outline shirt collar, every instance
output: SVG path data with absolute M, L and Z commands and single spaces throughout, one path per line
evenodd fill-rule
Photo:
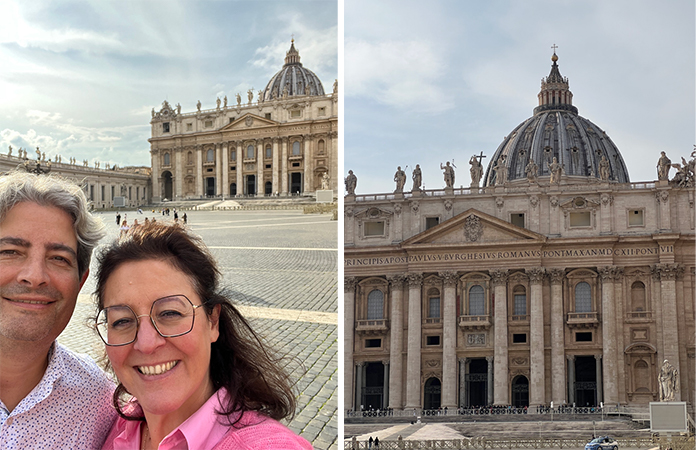
M 225 388 L 222 388 L 215 393 L 192 415 L 177 428 L 163 439 L 161 448 L 170 448 L 166 445 L 171 441 L 173 444 L 181 440 L 185 440 L 189 449 L 210 449 L 221 440 L 224 435 L 229 431 L 229 426 L 224 423 L 226 418 L 216 413 L 221 409 L 221 405 L 226 403 L 228 398 L 228 394 Z

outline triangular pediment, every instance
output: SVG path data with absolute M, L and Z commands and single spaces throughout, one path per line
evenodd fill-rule
M 251 129 L 278 125 L 278 123 L 274 121 L 251 113 L 247 113 L 220 129 L 220 131 L 241 131 Z
M 472 208 L 438 225 L 408 239 L 402 243 L 402 247 L 416 247 L 424 245 L 480 245 L 541 243 L 547 240 L 545 236 L 517 226 Z

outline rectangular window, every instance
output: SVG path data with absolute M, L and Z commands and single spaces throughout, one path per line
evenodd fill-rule
M 115 195 L 115 186 L 111 186 L 111 199 L 113 199 Z
M 272 165 L 270 164 L 266 164 L 265 167 L 267 169 L 271 169 L 272 167 Z
M 644 226 L 644 212 L 641 208 L 640 210 L 628 210 L 628 227 L 639 226 Z
M 265 150 L 265 158 L 268 159 L 272 158 L 272 149 L 271 147 L 267 147 Z
M 291 118 L 297 118 L 301 117 L 301 110 L 292 110 L 291 113 Z
M 105 199 L 105 186 L 101 186 L 101 201 L 104 201 Z
M 228 120 L 230 121 L 227 123 L 232 123 L 234 120 L 233 116 L 232 118 L 231 116 Z
M 94 185 L 90 185 L 90 200 L 93 201 L 94 201 Z
M 514 308 L 513 315 L 519 316 L 522 315 L 526 315 L 526 294 L 514 294 Z
M 132 200 L 132 187 L 129 187 L 128 190 L 128 196 L 129 200 Z
M 381 346 L 381 339 L 366 339 L 365 342 L 365 348 L 380 348 Z
M 192 131 L 193 129 L 193 124 L 191 123 L 187 123 L 186 126 L 187 131 Z
M 213 121 L 211 120 L 206 120 L 204 123 L 205 128 L 212 128 L 213 126 Z
M 592 342 L 592 332 L 578 332 L 575 334 L 576 340 L 575 338 L 576 342 Z
M 300 163 L 298 162 L 293 162 L 292 165 L 292 167 L 300 167 Z
M 527 341 L 527 334 L 525 333 L 516 333 L 514 334 L 513 335 L 513 343 L 526 343 Z
M 514 225 L 524 229 L 525 226 L 525 215 L 522 213 L 514 213 L 512 215 L 511 213 L 511 218 L 510 222 Z
M 429 298 L 429 303 L 428 318 L 440 318 L 440 298 L 434 297 L 433 298 Z
M 236 170 L 236 166 L 231 166 L 230 169 L 230 171 L 234 171 Z
M 170 126 L 169 122 L 164 122 L 163 125 L 163 132 L 165 133 L 169 133 L 170 131 Z
M 326 114 L 326 107 L 319 107 L 318 110 L 317 115 L 320 116 L 325 116 Z
M 271 120 L 271 113 L 265 113 L 265 118 Z
M 591 219 L 590 212 L 588 211 L 586 212 L 571 212 L 569 215 L 570 227 L 591 227 Z
M 439 335 L 437 336 L 427 336 L 426 339 L 426 345 L 431 346 L 439 346 L 440 344 L 440 337 Z
M 426 217 L 426 230 L 438 225 L 439 223 L 439 217 Z
M 237 157 L 237 155 L 236 150 L 232 150 L 230 153 L 230 160 L 232 161 L 236 161 Z
M 364 236 L 384 236 L 384 225 L 385 225 L 384 221 L 376 221 L 372 222 L 364 222 Z
M 136 187 L 136 200 L 139 200 L 140 198 L 140 188 L 138 187 Z

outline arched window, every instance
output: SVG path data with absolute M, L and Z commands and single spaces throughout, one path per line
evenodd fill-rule
M 271 145 L 267 145 L 265 149 L 265 158 L 268 159 L 272 158 L 272 149 Z
M 371 291 L 368 295 L 367 310 L 367 320 L 374 320 L 383 319 L 384 311 L 384 294 L 379 290 L 376 289 Z
M 167 166 L 171 165 L 170 156 L 171 155 L 167 152 L 168 153 L 164 153 L 164 165 Z
M 248 145 L 247 149 L 247 153 L 246 158 L 249 159 L 254 159 L 254 146 L 252 145 Z
M 212 148 L 207 150 L 206 159 L 207 162 L 214 162 L 215 160 L 215 153 L 213 149 Z
M 631 289 L 631 303 L 633 311 L 646 311 L 645 290 L 645 284 L 639 281 L 637 281 L 632 284 Z
M 521 285 L 517 285 L 513 290 L 513 298 L 514 302 L 513 307 L 513 316 L 523 316 L 527 315 L 527 308 L 526 291 L 525 287 Z
M 575 287 L 575 313 L 581 313 L 592 312 L 592 306 L 591 289 L 590 285 L 586 282 L 579 282 Z
M 325 150 L 325 141 L 323 140 L 319 140 L 318 143 L 317 148 L 318 146 L 318 152 L 319 154 L 323 154 Z
M 230 161 L 235 162 L 237 158 L 237 151 L 235 150 L 231 150 L 230 153 Z
M 187 155 L 187 163 L 189 164 L 193 164 L 193 153 L 189 151 Z
M 427 318 L 441 318 L 441 310 L 440 295 L 439 290 L 435 289 L 431 289 L 428 293 L 428 313 Z
M 292 151 L 292 155 L 295 156 L 299 156 L 300 154 L 300 143 L 299 141 L 295 141 L 294 143 L 293 141 Z
M 482 286 L 478 285 L 475 285 L 470 288 L 469 293 L 469 315 L 485 315 L 484 290 Z

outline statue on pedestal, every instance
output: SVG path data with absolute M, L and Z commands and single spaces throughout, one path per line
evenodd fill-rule
M 412 191 L 420 191 L 422 182 L 422 172 L 418 163 L 416 166 L 412 173 L 413 184 Z
M 547 166 L 550 172 L 550 184 L 560 184 L 561 175 L 562 171 L 562 165 L 557 162 L 557 158 L 553 157 L 552 163 Z
M 531 157 L 530 158 L 529 162 L 525 168 L 525 173 L 529 182 L 531 183 L 537 181 L 538 173 L 538 167 L 534 161 Z
M 506 155 L 501 155 L 493 169 L 496 173 L 496 177 L 495 184 L 496 186 L 500 186 L 504 185 L 507 181 Z
M 394 180 L 396 183 L 396 188 L 395 192 L 398 193 L 402 193 L 406 180 L 406 175 L 404 171 L 402 170 L 400 166 L 398 166 L 396 172 L 394 176 Z
M 482 151 L 480 156 L 473 155 L 470 159 L 469 164 L 471 165 L 470 169 L 471 183 L 471 187 L 478 187 L 481 179 L 483 175 L 483 169 L 482 165 L 481 160 L 484 157 Z
M 675 395 L 679 390 L 679 382 L 678 371 L 665 359 L 661 367 L 659 377 L 659 397 L 661 402 L 675 401 Z
M 667 157 L 665 152 L 663 150 L 657 164 L 657 168 L 658 180 L 662 181 L 663 180 L 667 181 L 669 176 L 669 171 L 671 167 L 671 160 Z
M 346 177 L 345 182 L 346 190 L 349 196 L 350 195 L 354 195 L 355 193 L 355 189 L 357 185 L 357 177 L 354 175 L 352 170 L 349 170 L 349 175 Z
M 602 157 L 599 164 L 599 171 L 600 179 L 603 181 L 608 181 L 610 176 L 610 165 L 609 161 L 604 154 Z
M 441 170 L 443 170 L 444 180 L 447 188 L 452 188 L 454 184 L 455 180 L 455 173 L 454 168 L 448 160 L 444 166 L 440 163 Z

